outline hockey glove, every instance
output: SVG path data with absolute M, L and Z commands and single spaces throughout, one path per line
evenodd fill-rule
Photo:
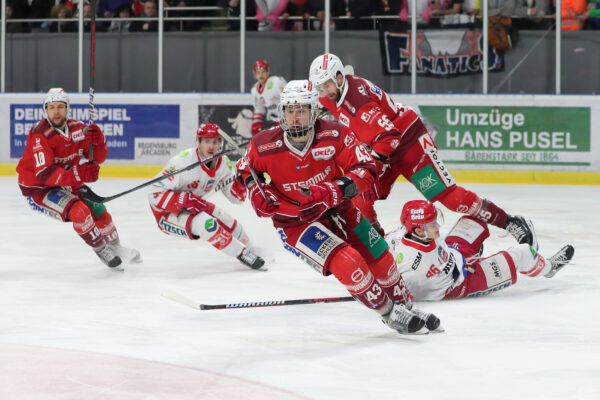
M 95 124 L 91 124 L 84 129 L 86 144 L 87 146 L 91 145 L 96 146 L 101 145 L 105 143 L 105 137 L 99 126 Z
M 100 165 L 96 163 L 85 163 L 74 166 L 71 170 L 76 183 L 76 185 L 82 185 L 86 182 L 94 182 L 98 180 Z
M 215 205 L 212 203 L 203 199 L 200 197 L 191 193 L 185 192 L 181 192 L 178 196 L 177 200 L 173 205 L 176 210 L 178 210 L 178 214 L 182 209 L 189 211 L 192 215 L 196 215 L 201 212 L 205 212 L 211 215 L 214 213 Z
M 264 191 L 268 198 L 268 201 L 260 191 L 256 183 L 250 187 L 249 192 L 249 196 L 253 207 L 256 213 L 260 217 L 271 217 L 275 214 L 277 209 L 278 209 L 279 201 L 276 195 L 268 185 L 261 185 Z
M 232 195 L 241 202 L 243 202 L 246 198 L 246 188 L 241 179 L 238 175 L 233 183 L 230 191 L 231 195 Z
M 327 210 L 335 207 L 341 203 L 342 199 L 342 192 L 337 184 L 333 182 L 323 182 L 317 185 L 313 185 L 308 188 L 310 195 L 303 200 L 300 205 L 300 217 L 302 221 L 309 223 L 319 219 Z

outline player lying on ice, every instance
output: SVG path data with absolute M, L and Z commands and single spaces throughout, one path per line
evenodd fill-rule
M 373 203 L 377 200 L 387 198 L 395 181 L 401 175 L 414 184 L 425 198 L 433 202 L 438 201 L 450 210 L 469 215 L 479 220 L 506 230 L 520 243 L 528 243 L 537 250 L 537 241 L 532 223 L 524 218 L 507 214 L 503 209 L 492 202 L 457 184 L 440 157 L 437 147 L 420 117 L 409 107 L 398 107 L 387 93 L 369 81 L 358 76 L 345 73 L 343 64 L 337 56 L 327 53 L 316 58 L 311 64 L 309 74 L 311 82 L 316 85 L 321 97 L 320 102 L 338 121 L 351 129 L 362 143 L 368 147 L 377 164 L 379 178 L 372 190 L 368 191 L 362 196 L 355 197 L 353 201 L 379 232 L 383 235 L 383 230 L 378 222 Z
M 260 269 L 264 264 L 264 260 L 255 254 L 248 246 L 249 239 L 240 223 L 213 203 L 201 198 L 216 188 L 222 187 L 221 191 L 229 201 L 235 204 L 240 204 L 246 199 L 246 188 L 236 176 L 235 168 L 227 156 L 222 156 L 210 162 L 173 176 L 152 185 L 148 198 L 159 229 L 166 234 L 193 240 L 202 240 L 228 255 L 235 257 L 245 265 L 253 269 Z M 193 163 L 212 157 L 221 151 L 222 139 L 219 126 L 213 123 L 203 123 L 196 132 L 197 146 L 185 150 L 171 159 L 167 165 L 157 176 L 163 175 L 184 168 Z
M 385 241 L 352 203 L 350 199 L 371 187 L 375 178 L 375 164 L 371 157 L 349 129 L 338 123 L 318 119 L 318 92 L 308 80 L 290 81 L 282 92 L 280 102 L 280 126 L 261 132 L 252 138 L 245 157 L 238 161 L 238 169 L 249 189 L 251 203 L 259 217 L 270 217 L 283 242 L 285 248 L 325 276 L 332 274 L 341 282 L 355 299 L 378 313 L 385 324 L 401 333 L 425 333 L 429 330 L 439 329 L 440 320 L 432 314 L 415 309 L 410 295 Z M 264 182 L 265 172 L 271 178 L 269 183 Z M 252 171 L 262 182 L 256 182 Z
M 104 134 L 97 125 L 91 124 L 87 130 L 84 122 L 68 118 L 69 100 L 67 93 L 61 88 L 51 88 L 45 96 L 43 106 L 46 116 L 33 127 L 29 133 L 25 151 L 17 166 L 18 185 L 32 209 L 65 222 L 72 222 L 74 230 L 108 267 L 119 269 L 122 262 L 141 262 L 140 253 L 136 250 L 121 246 L 118 233 L 110 215 L 104 205 L 85 200 L 77 191 L 84 183 L 97 181 L 101 162 L 105 161 L 108 151 Z M 80 164 L 82 156 L 91 161 Z M 92 147 L 93 158 L 88 151 Z
M 438 212 L 432 203 L 422 200 L 412 200 L 404 205 L 401 216 L 401 227 L 389 233 L 386 237 L 407 286 L 416 300 L 440 300 L 444 299 L 483 296 L 507 287 L 517 282 L 517 272 L 532 277 L 552 277 L 573 258 L 574 248 L 570 245 L 565 246 L 550 258 L 546 259 L 528 244 L 520 244 L 486 257 L 481 257 L 484 240 L 489 237 L 489 230 L 486 224 L 469 216 L 461 217 L 445 239 L 440 238 Z

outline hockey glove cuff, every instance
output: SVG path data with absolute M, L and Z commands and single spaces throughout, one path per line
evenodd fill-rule
M 343 198 L 342 192 L 338 184 L 331 182 L 323 182 L 317 185 L 313 185 L 308 188 L 310 194 L 300 203 L 300 217 L 302 221 L 309 223 L 319 219 L 327 210 L 335 207 L 340 204 Z

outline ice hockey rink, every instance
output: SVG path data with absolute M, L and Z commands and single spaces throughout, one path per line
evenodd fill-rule
M 475 184 L 464 185 L 514 213 L 525 215 L 534 221 L 542 254 L 549 256 L 569 242 L 576 250 L 574 262 L 551 279 L 520 276 L 516 285 L 487 297 L 434 303 L 419 303 L 421 308 L 438 314 L 446 332 L 421 336 L 401 336 L 382 324 L 375 313 L 354 302 L 204 311 L 195 310 L 160 296 L 167 289 L 207 304 L 343 296 L 349 295 L 333 277 L 324 278 L 283 249 L 270 221 L 256 217 L 249 204 L 231 206 L 219 193 L 211 198 L 241 221 L 268 264 L 268 272 L 255 271 L 203 244 L 169 237 L 158 231 L 142 190 L 107 203 L 124 245 L 140 249 L 144 263 L 127 266 L 124 272 L 108 270 L 68 225 L 34 213 L 21 196 L 14 177 L 1 177 L 0 304 L 0 399 L 42 400 L 82 399 L 261 399 L 600 399 L 600 249 L 600 186 L 507 185 Z M 420 196 L 410 184 L 399 183 L 388 200 L 377 204 L 385 230 L 396 227 L 403 202 Z M 102 179 L 91 186 L 98 194 L 108 196 L 137 185 L 144 179 Z M 515 240 L 492 227 L 492 236 L 486 243 L 485 256 L 513 244 Z M 446 211 L 443 232 L 447 232 L 459 215 Z

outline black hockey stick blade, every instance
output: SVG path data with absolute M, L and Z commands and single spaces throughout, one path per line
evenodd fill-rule
M 83 198 L 89 201 L 97 203 L 105 203 L 153 184 L 178 174 L 192 169 L 198 166 L 212 161 L 222 156 L 230 154 L 237 151 L 236 149 L 230 149 L 221 152 L 207 159 L 193 163 L 184 168 L 177 170 L 165 175 L 162 175 L 144 183 L 120 193 L 110 196 L 101 196 L 97 194 L 87 185 L 83 185 L 78 189 Z M 248 142 L 243 143 L 245 146 Z
M 202 310 L 230 309 L 237 308 L 246 308 L 267 307 L 276 306 L 297 305 L 321 303 L 346 302 L 355 300 L 352 296 L 342 297 L 316 298 L 290 300 L 270 301 L 250 302 L 221 304 L 203 304 L 195 301 L 177 292 L 169 290 L 164 290 L 161 295 L 166 298 L 195 309 Z

